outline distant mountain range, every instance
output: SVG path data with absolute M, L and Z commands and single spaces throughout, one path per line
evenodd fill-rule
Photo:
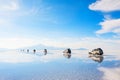
M 75 49 L 78 50 L 89 50 L 86 48 L 77 48 L 79 49 Z
M 27 47 L 19 48 L 20 49 L 31 49 L 29 50 L 38 49 L 36 50 L 44 49 L 57 50 L 65 50 L 66 48 L 55 47 L 51 46 L 47 46 L 40 44 L 38 45 L 36 45 Z M 77 50 L 89 50 L 85 48 L 77 48 L 79 49 L 74 49 Z M 71 49 L 72 49 L 72 48 L 71 47 Z
M 57 50 L 62 49 L 66 49 L 64 48 L 55 47 L 51 46 L 47 46 L 40 44 L 39 45 L 35 45 L 33 46 L 20 48 L 21 49 L 38 49 L 36 50 L 44 49 Z

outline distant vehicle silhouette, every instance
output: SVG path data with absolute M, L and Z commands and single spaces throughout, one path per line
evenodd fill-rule
M 94 49 L 90 52 L 89 53 L 89 54 L 94 55 L 103 55 L 103 50 L 100 48 L 96 48 L 98 49 Z
M 63 51 L 64 54 L 62 55 L 69 59 L 71 56 L 71 49 L 69 48 Z
M 27 52 L 29 52 L 29 49 L 27 49 Z
M 24 49 L 21 49 L 22 52 L 24 52 Z
M 71 54 L 71 49 L 69 48 L 65 50 L 64 49 L 63 53 L 67 53 Z

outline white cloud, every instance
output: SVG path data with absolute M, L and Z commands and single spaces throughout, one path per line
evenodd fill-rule
M 103 49 L 106 53 L 111 52 L 120 52 L 119 49 L 120 40 L 108 39 L 98 38 L 92 37 L 89 37 L 85 38 L 69 38 L 55 39 L 47 39 L 40 42 L 45 45 L 59 47 L 70 48 L 74 49 L 79 48 L 86 48 L 90 50 L 94 49 L 95 48 L 99 48 L 99 47 Z
M 29 7 L 21 0 L 0 0 L 0 16 L 5 17 L 10 17 L 11 18 L 20 16 L 24 16 L 34 14 L 35 14 L 40 10 L 35 6 L 37 5 L 30 5 Z
M 0 30 L 1 32 L 2 28 L 6 28 L 4 27 L 8 28 L 12 27 L 14 25 L 12 20 L 7 18 L 1 18 L 0 21 L 0 26 L 1 30 Z M 0 17 L 1 17 L 1 16 L 0 15 Z
M 96 2 L 91 4 L 90 6 L 89 4 L 89 9 L 97 11 L 108 12 L 120 10 L 120 0 L 97 0 Z
M 104 22 L 100 22 L 100 24 L 102 27 L 102 29 L 95 32 L 98 34 L 101 34 L 111 32 L 118 34 L 120 34 L 120 19 L 112 19 L 110 20 L 105 20 Z
M 14 11 L 19 9 L 19 5 L 18 0 L 0 0 L 0 11 Z
M 53 39 L 37 38 L 38 39 L 34 38 L 33 39 L 25 38 L 4 38 L 0 39 L 0 48 L 5 48 L 14 49 L 24 47 L 32 46 L 36 45 L 41 44 L 48 46 L 58 47 L 63 48 L 70 48 L 74 49 L 79 48 L 86 48 L 90 50 L 90 51 L 95 48 L 99 48 L 99 47 L 103 49 L 105 53 L 106 54 L 110 52 L 118 53 L 120 52 L 119 49 L 120 40 L 109 39 L 93 38 L 90 37 L 86 38 L 69 38 L 57 39 Z
M 4 25 L 6 23 L 4 19 L 0 19 L 0 25 Z
M 98 34 L 102 34 L 111 32 L 117 34 L 115 35 L 119 35 L 120 33 L 120 18 L 116 19 L 112 19 L 111 15 L 104 15 L 105 20 L 104 21 L 99 23 L 99 26 L 100 24 L 102 28 L 99 30 L 95 32 Z M 93 10 L 97 11 L 96 10 L 104 12 L 108 12 L 120 10 L 120 0 L 97 0 L 96 2 L 91 4 L 90 6 L 89 4 L 89 9 Z
M 4 28 L 6 27 L 7 28 L 15 26 L 15 22 L 13 21 L 16 21 L 17 18 L 16 13 L 16 11 L 17 13 L 20 8 L 19 0 L 0 0 L 0 29 L 1 27 Z M 1 30 L 5 32 L 5 30 L 2 30 L 1 28 Z
M 30 46 L 38 44 L 35 40 L 26 38 L 4 38 L 0 39 L 0 48 L 3 48 L 14 49 L 23 47 Z

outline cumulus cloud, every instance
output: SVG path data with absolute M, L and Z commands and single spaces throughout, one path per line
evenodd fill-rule
M 96 2 L 89 5 L 89 9 L 97 11 L 108 12 L 120 10 L 120 0 L 97 0 Z
M 95 32 L 98 34 L 102 34 L 111 32 L 117 34 L 115 35 L 119 35 L 120 33 L 120 18 L 116 19 L 112 19 L 111 15 L 104 15 L 104 19 L 105 17 L 104 21 L 99 23 L 99 24 L 101 27 L 101 29 Z M 104 12 L 109 12 L 116 11 L 120 10 L 120 0 L 97 0 L 96 2 L 89 5 L 89 9 L 92 10 Z
M 109 20 L 106 20 L 103 22 L 98 23 L 102 26 L 101 30 L 96 31 L 97 34 L 101 34 L 111 32 L 118 34 L 120 34 L 120 19 L 113 19 Z

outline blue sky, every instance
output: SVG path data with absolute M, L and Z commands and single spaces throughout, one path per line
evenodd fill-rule
M 118 0 L 66 0 L 0 0 L 0 48 L 16 48 L 35 45 L 38 44 L 42 44 L 50 46 L 63 47 L 68 47 L 75 48 L 84 47 L 89 48 L 94 47 L 92 48 L 106 46 L 105 49 L 107 48 L 111 48 L 111 49 L 119 47 L 120 39 L 120 1 Z M 92 44 L 95 43 L 97 44 Z M 114 47 L 109 47 L 112 46 Z

